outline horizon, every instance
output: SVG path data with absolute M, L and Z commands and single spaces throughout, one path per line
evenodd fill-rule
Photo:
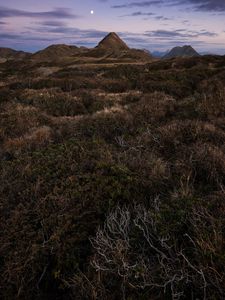
M 149 51 L 149 53 L 154 55 L 157 56 L 157 54 L 161 56 L 162 56 L 176 48 L 191 47 L 195 50 L 191 45 L 183 44 L 185 45 L 175 46 L 174 47 L 164 51 L 160 51 L 156 50 L 152 52 L 153 51 Z M 31 51 L 26 53 L 29 53 L 34 54 L 40 51 L 47 49 L 48 47 L 55 46 L 60 46 L 64 45 L 67 46 L 80 47 L 80 48 L 85 46 L 83 45 L 79 45 L 79 46 L 75 44 L 65 44 L 62 43 L 58 44 L 51 44 L 43 48 L 36 50 L 38 51 Z M 91 47 L 85 47 L 88 49 L 92 49 L 96 47 L 101 41 L 109 35 L 112 34 L 118 34 L 114 32 L 110 32 L 103 37 L 103 39 L 99 40 L 99 41 L 95 46 Z M 217 54 L 209 53 L 199 52 L 200 55 L 211 55 L 209 54 L 216 55 L 220 55 L 224 56 L 221 54 Z M 18 51 L 22 51 L 24 50 L 11 48 L 5 47 L 0 47 L 1 48 L 10 49 Z M 139 49 L 137 48 L 132 48 L 127 45 L 130 49 Z M 147 51 L 149 49 L 143 49 L 145 48 L 139 50 L 145 50 Z
M 53 44 L 63 44 L 80 46 L 93 47 L 110 32 L 116 32 L 127 44 L 131 48 L 137 48 L 149 50 L 151 52 L 165 52 L 176 46 L 190 45 L 200 53 L 207 53 L 225 55 L 225 33 L 224 28 L 225 2 L 221 0 L 171 0 L 167 1 L 163 0 L 139 1 L 126 0 L 122 1 L 114 0 L 85 0 L 80 3 L 74 3 L 70 0 L 65 0 L 62 8 L 59 0 L 54 1 L 54 5 L 48 0 L 37 3 L 33 0 L 21 0 L 19 4 L 14 0 L 7 0 L 7 6 L 0 3 L 0 32 L 1 47 L 6 47 L 29 52 L 35 52 L 45 48 Z

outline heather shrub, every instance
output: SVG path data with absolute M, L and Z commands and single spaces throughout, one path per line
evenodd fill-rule
M 43 126 L 38 128 L 33 128 L 32 131 L 23 136 L 21 136 L 17 138 L 12 139 L 12 138 L 7 139 L 3 146 L 5 151 L 12 153 L 17 153 L 17 156 L 18 155 L 20 151 L 25 150 L 31 151 L 32 149 L 41 148 L 54 141 L 54 136 L 53 132 L 51 128 L 47 126 Z
M 13 102 L 8 104 L 3 113 L 1 113 L 0 124 L 1 128 L 4 128 L 5 136 L 12 138 L 22 135 L 27 132 L 32 128 L 36 128 L 43 125 L 47 125 L 49 124 L 49 120 L 45 115 L 41 113 L 34 107 Z
M 128 111 L 132 114 L 135 123 L 140 126 L 140 123 L 148 124 L 149 123 L 156 122 L 160 122 L 164 118 L 169 116 L 173 113 L 175 101 L 173 98 L 163 93 L 155 92 L 156 93 L 149 94 L 145 94 L 139 101 L 129 105 L 128 107 Z
M 203 82 L 200 88 L 201 93 L 199 97 L 199 101 L 198 108 L 199 112 L 206 118 L 212 118 L 224 116 L 225 110 L 225 90 L 224 85 L 221 81 L 217 80 L 215 80 L 210 82 L 210 86 L 207 81 Z

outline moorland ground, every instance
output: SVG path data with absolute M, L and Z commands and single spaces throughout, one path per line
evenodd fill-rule
M 225 299 L 224 263 L 225 259 L 225 57 L 206 56 L 193 58 L 162 60 L 145 63 L 126 63 L 118 61 L 95 61 L 84 59 L 79 62 L 71 60 L 40 62 L 30 60 L 10 61 L 0 64 L 0 220 L 0 299 Z

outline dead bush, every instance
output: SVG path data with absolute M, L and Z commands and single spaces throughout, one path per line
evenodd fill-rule
M 215 219 L 211 215 L 209 211 L 200 207 L 193 210 L 189 211 L 191 224 L 187 232 L 183 232 L 183 240 L 180 244 L 173 232 L 168 232 L 166 236 L 162 233 L 168 231 L 163 229 L 164 213 L 163 206 L 157 198 L 153 200 L 153 206 L 150 210 L 140 205 L 130 208 L 122 208 L 118 207 L 108 215 L 103 227 L 99 228 L 94 238 L 91 238 L 94 254 L 91 260 L 91 264 L 97 273 L 93 280 L 81 274 L 73 278 L 72 282 L 72 286 L 76 291 L 79 286 L 81 293 L 85 291 L 86 285 L 93 299 L 99 299 L 100 294 L 103 299 L 111 299 L 110 291 L 114 285 L 119 285 L 121 288 L 114 293 L 114 297 L 128 299 L 130 295 L 139 292 L 139 297 L 142 293 L 153 299 L 190 299 L 190 297 L 196 297 L 202 299 L 208 299 L 213 295 L 211 294 L 214 283 L 218 288 L 216 293 L 219 298 L 225 291 L 221 276 L 221 272 L 217 269 L 216 262 L 212 260 L 213 268 L 204 263 L 204 257 L 207 256 L 208 250 L 211 252 L 213 246 L 213 251 L 219 255 L 222 249 L 215 246 L 213 236 L 219 234 Z M 217 236 L 215 243 L 220 243 L 220 247 L 224 246 L 221 242 L 221 237 Z M 211 224 L 209 230 L 201 226 L 207 223 Z M 203 232 L 207 231 L 208 235 L 203 237 Z M 211 243 L 209 239 L 213 239 Z

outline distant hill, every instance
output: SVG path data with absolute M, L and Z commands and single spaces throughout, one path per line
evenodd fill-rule
M 43 60 L 50 60 L 57 59 L 59 58 L 72 56 L 79 53 L 83 51 L 85 51 L 85 49 L 74 46 L 62 44 L 55 44 L 57 45 L 52 45 L 40 51 L 39 51 L 32 55 L 32 59 Z
M 5 60 L 12 59 L 22 59 L 30 55 L 30 53 L 25 52 L 21 51 L 17 51 L 13 49 L 10 48 L 0 47 L 0 59 L 7 59 Z
M 182 47 L 176 47 L 174 48 L 170 51 L 164 56 L 163 57 L 164 59 L 180 57 L 191 57 L 200 56 L 200 55 L 194 48 L 189 45 L 186 45 Z

